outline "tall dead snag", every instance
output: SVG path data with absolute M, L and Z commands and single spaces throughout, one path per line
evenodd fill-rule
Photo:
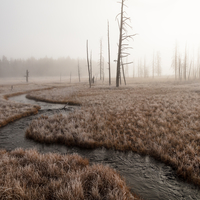
M 173 56 L 175 56 L 174 60 L 174 64 L 175 70 L 174 68 L 175 72 L 175 80 L 177 80 L 177 76 L 178 64 L 178 54 L 177 56 L 178 52 L 177 47 L 178 49 L 177 45 L 178 46 L 176 41 L 175 50 L 175 55 Z
M 102 38 L 100 41 L 100 64 L 99 62 L 100 68 L 100 79 L 101 81 L 103 77 L 104 79 L 104 72 L 103 59 L 102 46 Z
M 135 78 L 135 65 L 133 61 L 133 78 Z
M 174 55 L 171 66 L 172 66 L 173 69 L 175 74 L 175 80 L 179 79 L 178 78 L 178 45 L 176 40 L 175 46 Z
M 126 81 L 124 69 L 124 65 L 122 60 L 121 58 L 121 62 L 123 75 L 125 85 L 126 85 Z M 121 73 L 120 75 L 120 85 L 121 83 Z
M 89 81 L 89 85 L 91 89 L 91 81 L 90 68 L 89 60 L 88 51 L 88 39 L 86 45 L 87 59 L 88 71 Z
M 198 49 L 197 62 L 197 67 L 199 79 L 200 79 L 200 46 Z
M 93 82 L 93 78 L 92 65 L 92 52 L 91 50 L 90 57 L 90 79 L 91 83 L 95 83 Z
M 111 85 L 111 74 L 110 61 L 110 44 L 109 31 L 109 20 L 108 22 L 108 63 L 109 77 L 109 85 Z
M 161 63 L 161 58 L 159 50 L 157 53 L 156 64 L 156 70 L 157 76 L 161 76 L 162 72 Z
M 155 67 L 155 54 L 154 56 L 155 53 L 153 51 L 153 55 L 152 68 L 152 76 L 154 79 Z
M 80 71 L 79 60 L 78 61 L 78 71 L 79 83 L 80 81 Z
M 26 82 L 28 82 L 29 72 L 30 71 L 26 70 L 26 76 L 25 74 L 26 80 Z
M 185 47 L 185 52 L 184 63 L 183 72 L 184 80 L 186 80 L 187 68 L 187 44 Z
M 131 28 L 131 26 L 126 22 L 131 20 L 130 19 L 130 18 L 125 16 L 124 7 L 126 6 L 125 3 L 126 0 L 123 0 L 119 3 L 121 3 L 121 12 L 116 16 L 117 21 L 118 20 L 119 30 L 120 34 L 119 35 L 118 54 L 117 63 L 117 68 L 116 83 L 116 87 L 119 87 L 120 75 L 121 60 L 122 59 L 130 55 L 129 53 L 125 52 L 125 50 L 132 48 L 127 46 L 129 45 L 124 43 L 122 43 L 126 40 L 132 39 L 136 34 L 130 35 L 127 34 L 127 26 Z M 120 24 L 118 18 L 117 17 L 120 16 Z M 132 63 L 132 62 L 128 63 L 124 63 L 124 65 Z

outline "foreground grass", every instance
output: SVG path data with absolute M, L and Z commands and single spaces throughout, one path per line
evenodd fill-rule
M 51 153 L 45 154 L 41 154 L 34 150 L 29 150 L 17 149 L 10 152 L 4 150 L 0 150 L 0 199 L 5 200 L 9 199 L 30 200 L 41 199 L 39 200 L 63 199 L 78 200 L 93 199 L 102 200 L 100 199 L 118 200 L 139 199 L 136 197 L 134 198 L 127 187 L 124 181 L 116 171 L 108 167 L 98 164 L 90 166 L 88 160 L 83 158 L 76 154 L 70 155 L 63 155 Z
M 143 154 L 150 155 L 159 160 L 172 166 L 177 172 L 177 174 L 194 183 L 200 186 L 200 97 L 195 90 L 199 87 L 198 83 L 191 88 L 187 85 L 149 84 L 144 85 L 138 85 L 121 89 L 109 88 L 93 88 L 89 90 L 85 88 L 79 89 L 76 87 L 72 96 L 84 106 L 82 108 L 67 116 L 63 115 L 56 115 L 52 117 L 48 117 L 44 116 L 32 122 L 26 132 L 26 136 L 40 142 L 51 143 L 62 143 L 68 145 L 74 145 L 86 148 L 94 148 L 104 146 L 104 147 L 124 151 L 129 150 Z M 43 99 L 51 99 L 53 95 L 55 100 L 59 94 L 59 99 L 70 98 L 64 90 L 57 90 L 55 94 L 43 93 Z

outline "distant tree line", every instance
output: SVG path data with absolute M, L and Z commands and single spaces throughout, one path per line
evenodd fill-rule
M 69 57 L 65 57 L 56 59 L 46 57 L 44 58 L 36 59 L 33 57 L 26 59 L 12 59 L 8 60 L 6 56 L 2 56 L 2 59 L 0 59 L 0 77 L 24 77 L 26 74 L 27 69 L 30 73 L 30 77 L 47 76 L 61 76 L 59 75 L 66 76 L 75 76 L 79 77 L 79 75 L 83 77 L 87 75 L 87 64 L 85 59 L 73 59 Z M 93 61 L 93 65 L 98 64 Z
M 174 55 L 172 60 L 172 64 L 171 65 L 174 71 L 175 76 L 175 80 L 179 80 L 179 81 L 183 80 L 198 79 L 196 78 L 200 79 L 200 46 L 197 51 L 198 52 L 194 52 L 193 50 L 193 54 L 189 55 L 189 49 L 186 44 L 185 47 L 185 52 L 181 54 L 178 47 L 178 43 L 176 42 L 174 51 Z
M 136 77 L 142 78 L 146 78 L 153 77 L 151 78 L 163 76 L 162 75 L 161 56 L 161 55 L 159 51 L 157 51 L 156 56 L 153 52 L 152 62 L 151 64 L 147 64 L 146 58 L 145 56 L 143 61 L 143 59 L 139 59 L 137 64 L 136 66 L 134 62 L 133 64 L 133 78 Z

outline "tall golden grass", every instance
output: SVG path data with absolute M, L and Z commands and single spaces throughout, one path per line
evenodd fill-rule
M 96 87 L 91 89 L 81 88 L 76 90 L 76 99 L 82 103 L 82 108 L 66 116 L 62 115 L 56 115 L 52 117 L 42 117 L 32 122 L 26 132 L 26 136 L 40 142 L 53 143 L 63 143 L 67 145 L 74 145 L 86 148 L 94 148 L 104 146 L 104 147 L 124 151 L 129 150 L 143 154 L 150 155 L 159 160 L 172 166 L 177 172 L 177 174 L 194 183 L 200 186 L 200 95 L 193 91 L 199 88 L 199 83 L 195 84 L 192 90 L 189 85 L 181 84 L 163 84 L 154 83 L 150 84 L 136 84 L 131 87 L 117 89 L 113 88 Z M 54 100 L 59 95 L 59 99 L 66 98 L 64 89 L 56 91 L 49 96 L 47 93 L 43 93 L 43 97 L 47 99 L 54 96 Z
M 100 164 L 90 165 L 87 159 L 85 159 L 76 154 L 68 155 L 63 155 L 51 153 L 45 154 L 41 154 L 34 150 L 24 150 L 20 148 L 10 152 L 4 150 L 0 150 L 0 200 L 6 200 L 10 199 L 15 200 L 60 200 L 64 199 L 69 200 L 90 200 L 94 199 L 101 200 L 105 199 L 112 200 L 124 200 L 139 199 L 139 198 L 132 196 L 124 181 L 116 171 L 106 166 Z

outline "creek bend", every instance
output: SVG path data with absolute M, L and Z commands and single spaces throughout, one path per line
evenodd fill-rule
M 4 127 L 0 128 L 0 149 L 13 150 L 20 147 L 24 149 L 35 148 L 42 153 L 52 152 L 56 153 L 65 154 L 77 153 L 83 157 L 88 158 L 91 163 L 98 163 L 107 164 L 111 167 L 116 169 L 125 179 L 132 192 L 139 194 L 143 198 L 147 200 L 164 199 L 190 200 L 191 199 L 200 199 L 200 192 L 199 188 L 182 180 L 183 179 L 178 178 L 174 170 L 170 167 L 160 162 L 159 162 L 148 156 L 141 156 L 138 154 L 130 152 L 125 153 L 112 150 L 108 150 L 104 148 L 100 148 L 92 150 L 82 149 L 75 147 L 69 147 L 62 145 L 52 144 L 54 145 L 41 144 L 25 138 L 25 131 L 31 121 L 36 118 L 42 115 L 50 115 L 62 113 L 63 114 L 67 114 L 74 109 L 71 105 L 65 108 L 67 109 L 61 109 L 65 106 L 62 104 L 53 104 L 30 100 L 25 97 L 27 95 L 20 95 L 18 96 L 12 97 L 8 100 L 23 103 L 36 104 L 41 107 L 37 115 L 30 116 L 11 123 Z

